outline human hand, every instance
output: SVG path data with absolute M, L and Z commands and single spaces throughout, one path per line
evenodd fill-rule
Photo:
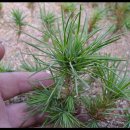
M 32 90 L 32 86 L 28 83 L 28 77 L 29 77 L 31 73 L 21 72 L 13 72 L 11 73 L 1 73 L 0 76 L 0 126 L 1 128 L 5 127 L 9 127 L 16 128 L 20 127 L 21 125 L 24 121 L 24 117 L 27 116 L 26 108 L 27 108 L 26 104 L 25 103 L 21 103 L 10 105 L 5 105 L 4 101 L 9 99 L 20 94 L 31 91 Z M 32 77 L 30 81 L 39 80 L 43 80 L 43 78 L 48 78 L 50 75 L 48 73 L 40 72 Z M 32 117 L 34 118 L 30 118 L 22 127 L 28 127 L 36 123 L 40 123 L 38 122 L 42 120 L 38 117 Z M 52 81 L 50 80 L 46 80 L 42 82 L 45 86 L 52 84 Z M 38 83 L 37 86 L 38 88 Z
M 0 73 L 0 128 L 18 128 L 23 124 L 25 116 L 28 114 L 26 110 L 27 109 L 27 105 L 25 103 L 21 103 L 9 105 L 6 105 L 4 101 L 5 101 L 20 94 L 28 92 L 32 90 L 32 86 L 29 84 L 28 79 L 28 77 L 33 73 L 23 72 L 8 72 L 6 73 Z M 26 121 L 22 127 L 30 127 L 35 124 L 42 122 L 44 119 L 43 117 L 39 117 L 39 115 L 36 117 L 32 117 Z M 46 79 L 50 77 L 50 75 L 49 74 L 44 72 L 40 72 L 30 78 L 29 81 L 40 80 Z M 53 83 L 52 80 L 45 80 L 41 82 L 46 86 L 50 85 Z M 1 60 L 3 56 L 3 52 L 1 52 L 1 45 L 0 48 L 0 58 Z M 35 86 L 37 87 L 40 85 L 37 83 L 35 83 Z

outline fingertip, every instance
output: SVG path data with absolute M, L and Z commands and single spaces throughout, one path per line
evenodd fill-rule
M 5 52 L 5 48 L 2 44 L 1 42 L 0 45 L 0 59 L 1 61 L 4 56 Z

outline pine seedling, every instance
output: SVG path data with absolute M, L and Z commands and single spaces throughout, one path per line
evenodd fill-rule
M 130 79 L 128 77 L 127 67 L 126 70 L 120 70 L 120 66 L 121 62 L 116 62 L 110 63 L 106 62 L 105 65 L 102 66 L 102 69 L 98 68 L 99 69 L 98 71 L 98 75 L 103 78 L 101 78 L 101 79 L 103 83 L 103 89 L 102 87 L 103 95 L 111 100 L 111 101 L 114 100 L 114 101 L 123 98 L 121 99 L 125 98 L 124 99 L 126 98 L 127 100 L 129 93 Z M 111 68 L 112 69 L 107 69 L 107 68 Z M 127 62 L 126 66 L 128 64 Z
M 35 3 L 34 2 L 30 2 L 27 4 L 27 8 L 31 10 L 31 17 L 33 17 L 33 13 L 35 8 Z
M 103 99 L 105 98 L 101 95 L 98 95 L 94 97 L 87 97 L 83 96 L 82 99 L 82 100 L 85 105 L 88 112 L 92 117 L 92 119 L 99 120 L 103 120 L 105 116 L 103 116 L 102 112 L 103 114 L 103 110 L 104 112 L 107 108 L 111 108 L 112 106 L 112 104 L 109 99 Z
M 0 3 L 0 13 L 2 11 L 3 7 L 2 3 Z
M 3 17 L 3 5 L 4 4 L 0 3 L 0 17 Z
M 100 5 L 99 4 L 98 2 L 94 2 L 92 3 L 91 4 L 92 8 L 96 8 Z
M 17 33 L 18 38 L 17 39 L 17 43 L 19 39 L 23 30 L 23 29 L 25 26 L 26 25 L 25 18 L 26 17 L 23 13 L 23 12 L 18 9 L 12 9 L 11 13 L 12 19 L 13 22 Z
M 110 3 L 106 2 L 105 5 L 106 8 L 108 9 L 112 9 L 113 3 L 114 2 L 108 2 Z
M 99 10 L 101 9 L 97 8 L 95 9 L 94 9 L 92 13 L 88 22 L 88 33 L 92 32 L 96 27 L 97 29 L 97 24 L 98 24 L 101 19 L 102 21 L 104 10 Z
M 23 61 L 25 62 L 22 62 L 21 68 L 26 71 L 29 72 L 35 72 L 40 71 L 45 67 L 39 63 L 40 64 L 36 63 L 36 61 L 33 62 L 36 64 L 32 64 L 32 62 L 27 61 L 29 62 Z
M 116 26 L 115 31 L 119 30 L 124 26 L 124 22 L 126 14 L 127 8 L 128 10 L 127 4 L 123 3 L 119 5 L 119 3 L 116 3 L 115 6 L 115 14 L 116 22 Z
M 55 14 L 51 12 L 47 12 L 45 8 L 45 6 L 44 4 L 44 8 L 40 8 L 40 17 L 43 29 L 44 29 L 45 25 L 47 28 L 48 29 L 50 30 L 53 26 L 54 29 L 55 24 L 54 26 L 55 22 L 55 18 L 56 20 L 55 15 Z M 45 31 L 43 35 L 43 41 L 49 42 L 47 41 L 50 39 L 49 35 L 47 31 Z
M 108 12 L 111 12 L 111 16 L 110 16 L 114 23 L 115 23 L 115 27 L 114 32 L 116 32 L 123 29 L 124 26 L 127 30 L 128 29 L 130 28 L 129 26 L 129 22 L 130 16 L 129 15 L 130 7 L 130 3 L 120 3 L 116 2 L 115 4 L 114 2 L 112 6 L 111 4 L 111 9 L 110 7 Z
M 43 8 L 40 7 L 40 17 L 42 24 L 45 24 L 48 28 L 53 26 L 55 21 L 55 14 L 51 12 L 46 11 L 45 6 L 45 4 Z
M 81 100 L 82 100 L 84 105 L 85 105 L 86 110 L 90 115 L 92 119 L 89 121 L 87 123 L 89 127 L 96 127 L 96 126 L 98 127 L 98 123 L 97 125 L 94 122 L 98 122 L 106 120 L 106 117 L 109 116 L 116 116 L 118 115 L 113 115 L 112 110 L 116 110 L 116 101 L 120 100 L 121 99 L 129 99 L 130 94 L 129 89 L 130 84 L 130 80 L 127 76 L 127 68 L 125 71 L 120 69 L 120 66 L 121 62 L 111 62 L 105 61 L 102 65 L 102 67 L 97 65 L 97 69 L 95 74 L 96 74 L 98 78 L 102 81 L 100 86 L 98 94 L 93 97 L 91 95 L 87 96 L 82 95 Z M 93 122 L 95 125 L 95 126 L 93 126 Z M 100 90 L 101 88 L 102 90 L 101 92 Z M 110 110 L 112 111 L 109 111 Z M 128 125 L 128 122 L 127 123 Z
M 90 120 L 87 124 L 87 128 L 99 128 L 99 123 L 98 125 L 99 122 L 98 121 L 93 119 L 94 120 Z
M 11 69 L 10 66 L 5 65 L 2 63 L 0 63 L 0 72 L 13 72 L 15 71 Z
M 85 98 L 87 93 L 91 88 L 88 84 L 86 80 L 86 75 L 91 75 L 93 72 L 93 68 L 95 68 L 95 64 L 98 64 L 102 69 L 102 63 L 105 61 L 110 62 L 118 61 L 122 61 L 122 59 L 114 57 L 99 54 L 99 50 L 108 45 L 118 40 L 120 35 L 113 36 L 109 38 L 107 38 L 111 31 L 111 26 L 107 31 L 102 34 L 98 35 L 98 37 L 92 41 L 90 45 L 86 46 L 86 42 L 98 32 L 102 29 L 96 29 L 89 34 L 87 32 L 85 29 L 87 25 L 86 18 L 85 19 L 83 26 L 81 26 L 81 15 L 82 11 L 80 5 L 80 9 L 72 18 L 72 13 L 66 20 L 62 9 L 62 16 L 56 20 L 61 20 L 61 26 L 58 26 L 58 33 L 55 33 L 55 28 L 48 29 L 45 24 L 45 28 L 48 34 L 51 39 L 51 43 L 50 45 L 27 33 L 22 32 L 31 38 L 35 39 L 38 43 L 37 44 L 29 42 L 23 41 L 28 45 L 35 48 L 37 50 L 42 53 L 41 55 L 33 54 L 32 55 L 38 63 L 45 65 L 42 71 L 49 71 L 51 75 L 51 79 L 55 82 L 53 84 L 46 88 L 45 85 L 40 82 L 42 87 L 41 89 L 34 89 L 34 93 L 28 97 L 27 103 L 28 105 L 28 110 L 31 115 L 42 114 L 46 116 L 45 121 L 41 127 L 56 127 L 69 128 L 82 127 L 86 127 L 86 123 L 77 118 L 79 114 L 78 109 L 79 111 L 79 106 L 84 106 L 80 98 L 85 92 Z M 49 61 L 45 62 L 40 58 L 42 55 L 49 59 Z M 76 29 L 74 29 L 75 23 L 78 25 Z M 82 110 L 80 114 L 88 114 L 86 113 L 82 113 Z M 110 69 L 112 68 L 107 68 Z
M 64 12 L 66 15 L 72 14 L 72 18 L 74 14 L 74 13 L 76 10 L 76 4 L 74 3 L 63 3 L 62 5 L 61 3 L 61 8 Z
M 126 114 L 125 116 L 126 120 L 125 125 L 124 123 L 124 128 L 130 128 L 130 114 Z
M 87 127 L 94 128 L 98 128 L 100 127 L 98 123 L 101 121 L 102 121 L 106 120 L 106 116 L 104 114 L 107 110 L 108 109 L 115 107 L 115 106 L 114 102 L 110 102 L 112 101 L 106 98 L 102 96 L 104 95 L 99 94 L 101 95 L 96 95 L 95 97 L 83 96 L 81 98 L 82 101 L 86 111 L 88 112 L 86 113 L 89 113 L 90 118 L 91 116 L 90 120 L 86 120 L 86 123 Z

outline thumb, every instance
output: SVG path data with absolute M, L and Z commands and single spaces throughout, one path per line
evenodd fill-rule
M 5 53 L 5 49 L 1 42 L 0 43 L 0 61 L 2 59 Z

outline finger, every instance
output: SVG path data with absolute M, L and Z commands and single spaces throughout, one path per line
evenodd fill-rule
M 20 104 L 8 105 L 6 109 L 7 109 L 8 115 L 10 122 L 10 123 L 13 128 L 18 128 L 22 126 L 23 128 L 27 127 L 31 127 L 32 125 L 36 125 L 35 124 L 44 122 L 44 117 L 39 116 L 31 117 L 25 122 L 25 120 L 24 120 L 28 113 L 26 111 L 27 107 L 25 103 L 18 103 Z
M 32 85 L 28 83 L 30 82 L 34 82 L 36 80 L 42 80 L 42 84 L 46 86 L 48 86 L 54 83 L 53 82 L 53 81 L 49 79 L 50 80 L 43 80 L 46 79 L 50 78 L 50 74 L 49 74 L 45 72 L 40 72 L 36 74 L 30 78 L 28 79 L 29 76 L 33 74 L 32 73 L 24 72 L 13 72 L 11 73 L 0 73 L 0 92 L 2 96 L 3 100 L 7 100 L 15 96 L 20 94 L 25 93 L 32 90 L 35 85 L 37 87 L 41 85 L 38 83 L 34 83 L 34 84 L 33 88 Z
M 11 128 L 11 123 L 10 125 L 9 121 L 6 109 L 5 104 L 2 99 L 0 95 L 0 128 Z
M 0 43 L 0 61 L 2 59 L 5 53 L 5 49 L 1 42 Z

